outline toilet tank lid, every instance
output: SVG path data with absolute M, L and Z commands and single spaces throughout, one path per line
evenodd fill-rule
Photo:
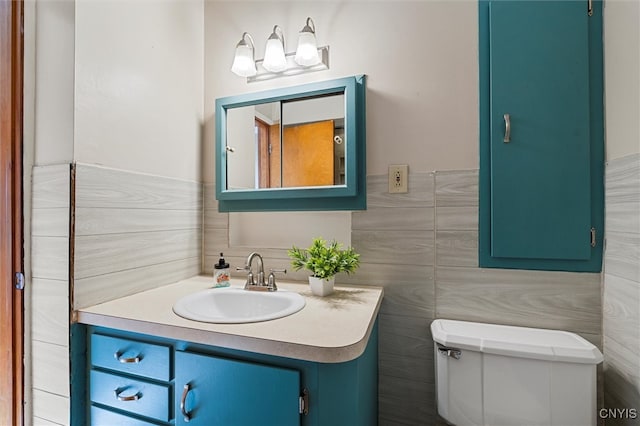
M 566 331 L 530 328 L 440 319 L 435 319 L 431 325 L 431 331 L 435 342 L 445 346 L 487 353 L 533 359 L 588 364 L 598 364 L 603 361 L 603 356 L 596 346 L 579 336 Z

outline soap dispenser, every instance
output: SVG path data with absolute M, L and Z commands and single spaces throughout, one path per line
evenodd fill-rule
M 220 253 L 220 258 L 217 264 L 214 265 L 214 287 L 230 287 L 230 279 L 229 264 L 225 260 L 222 253 Z

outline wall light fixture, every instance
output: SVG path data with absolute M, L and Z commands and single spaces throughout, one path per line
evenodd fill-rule
M 272 33 L 267 40 L 264 54 L 263 67 L 267 70 L 276 73 L 284 71 L 287 64 L 285 56 L 284 41 L 284 35 L 281 28 L 277 25 L 275 25 Z
M 239 76 L 246 77 L 251 77 L 256 75 L 257 71 L 255 62 L 254 47 L 254 43 L 251 35 L 246 32 L 244 32 L 240 41 L 236 46 L 235 57 L 231 68 L 232 72 Z M 248 40 L 250 44 L 248 44 L 246 40 Z
M 317 65 L 321 60 L 318 50 L 315 32 L 315 25 L 312 19 L 308 17 L 305 25 L 299 34 L 298 43 L 295 58 L 296 63 L 302 66 L 310 66 Z
M 255 61 L 254 56 L 254 41 L 246 31 L 237 45 L 234 60 L 231 71 L 240 77 L 247 77 L 248 82 L 258 81 L 316 71 L 329 69 L 329 46 L 318 47 L 315 34 L 315 25 L 310 16 L 299 34 L 298 45 L 295 53 L 285 53 L 285 44 L 283 30 L 276 24 L 273 31 L 267 40 L 264 59 Z

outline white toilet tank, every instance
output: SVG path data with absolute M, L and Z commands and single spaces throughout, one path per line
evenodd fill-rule
M 563 331 L 528 328 L 438 319 L 432 322 L 431 327 L 435 349 L 436 389 L 438 413 L 452 425 L 535 426 L 579 426 L 596 425 L 597 418 L 596 395 L 596 367 L 604 358 L 596 347 L 576 334 Z

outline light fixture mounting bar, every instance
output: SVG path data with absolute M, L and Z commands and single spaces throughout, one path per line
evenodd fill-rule
M 330 69 L 329 68 L 329 46 L 323 46 L 318 48 L 318 53 L 322 61 L 316 65 L 306 67 L 298 65 L 295 61 L 295 52 L 286 53 L 285 57 L 287 62 L 286 70 L 280 72 L 274 73 L 267 70 L 262 66 L 262 59 L 256 61 L 257 75 L 246 78 L 248 83 L 267 80 L 280 77 L 289 76 L 305 73 Z

